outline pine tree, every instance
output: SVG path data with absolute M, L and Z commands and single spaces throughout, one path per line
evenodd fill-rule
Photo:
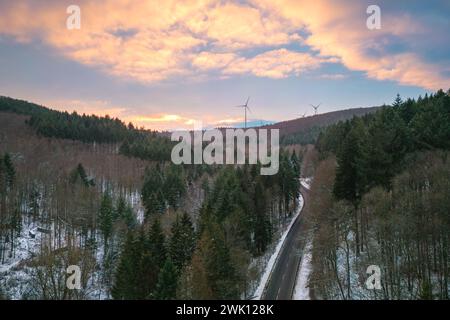
M 169 205 L 174 208 L 178 208 L 181 198 L 185 192 L 185 180 L 184 175 L 181 168 L 183 167 L 171 164 L 166 171 L 164 184 L 163 187 L 163 192 L 166 198 Z
M 292 153 L 291 158 L 290 160 L 294 170 L 294 173 L 296 177 L 300 177 L 300 163 L 295 151 L 295 149 Z
M 178 271 L 181 271 L 184 266 L 190 261 L 192 255 L 195 248 L 195 232 L 191 221 L 188 215 L 184 213 L 181 218 L 177 217 L 172 227 L 171 231 L 172 235 L 169 242 L 169 253 L 172 261 Z
M 142 200 L 145 208 L 146 209 L 145 214 L 147 220 L 151 215 L 158 213 L 163 213 L 165 210 L 165 200 L 162 189 L 164 179 L 161 171 L 159 167 L 152 169 L 147 169 L 145 173 L 145 179 L 143 187 L 141 193 Z
M 132 228 L 134 228 L 137 224 L 136 217 L 131 206 L 127 204 L 122 214 L 121 218 L 127 227 L 131 229 Z
M 4 168 L 5 170 L 7 187 L 10 189 L 11 189 L 14 183 L 16 174 L 15 169 L 10 156 L 9 153 L 5 153 L 3 159 Z
M 78 181 L 80 181 L 83 185 L 87 187 L 96 185 L 92 179 L 89 179 L 84 168 L 81 163 L 79 163 L 76 168 L 71 171 L 69 178 L 70 183 L 74 184 Z
M 112 233 L 113 221 L 113 209 L 112 200 L 109 194 L 106 192 L 102 195 L 102 199 L 98 217 L 99 221 L 99 227 L 104 236 L 105 250 L 106 251 L 107 242 L 110 237 Z
M 160 268 L 165 263 L 166 257 L 165 238 L 159 219 L 155 219 L 152 224 L 147 239 L 148 247 L 152 256 L 154 257 Z
M 177 287 L 178 277 L 178 272 L 176 268 L 170 259 L 167 259 L 159 273 L 158 280 L 154 296 L 155 299 L 164 300 L 171 300 L 176 298 Z
M 403 100 L 401 99 L 400 94 L 397 93 L 396 97 L 393 104 L 391 105 L 394 107 L 399 107 L 403 104 Z
M 260 255 L 265 252 L 266 249 L 271 240 L 271 230 L 270 221 L 267 215 L 267 209 L 266 198 L 264 195 L 264 186 L 259 178 L 255 186 L 254 198 L 255 208 L 254 236 L 255 247 L 256 249 L 256 254 Z
M 159 219 L 154 219 L 146 238 L 143 233 L 141 237 L 144 238 L 144 247 L 141 264 L 140 263 L 141 275 L 141 292 L 142 298 L 154 298 L 155 290 L 159 275 L 160 270 L 165 262 L 167 255 L 165 245 L 165 237 L 160 224 Z
M 208 283 L 208 287 L 211 289 L 214 299 L 238 299 L 240 290 L 238 285 L 239 281 L 236 271 L 232 263 L 228 245 L 227 245 L 223 231 L 217 223 L 213 222 L 209 222 L 202 235 L 197 250 L 198 250 L 197 254 L 201 260 L 197 263 L 201 263 L 206 271 L 206 276 Z
M 359 118 L 355 118 L 355 125 L 346 136 L 341 149 L 338 154 L 337 159 L 338 164 L 333 192 L 337 199 L 345 199 L 356 205 L 361 198 L 366 188 L 366 163 L 367 155 L 365 151 L 365 134 L 366 136 L 365 129 L 362 122 Z
M 115 210 L 113 210 L 113 221 L 115 221 L 123 218 L 125 214 L 125 212 L 127 205 L 124 198 L 121 196 L 120 196 L 116 204 Z
M 111 292 L 114 299 L 138 299 L 142 298 L 139 292 L 141 281 L 140 277 L 141 275 L 139 267 L 141 262 L 142 248 L 142 243 L 134 237 L 132 232 L 128 232 L 120 257 L 120 258 L 115 276 L 114 284 Z
M 356 255 L 359 256 L 360 248 L 360 237 L 358 215 L 358 207 L 363 195 L 367 190 L 368 179 L 367 150 L 367 146 L 366 131 L 363 123 L 360 118 L 354 118 L 352 128 L 344 140 L 343 145 L 338 155 L 338 166 L 336 170 L 336 175 L 333 189 L 333 193 L 337 199 L 344 199 L 353 204 L 353 229 L 355 236 Z

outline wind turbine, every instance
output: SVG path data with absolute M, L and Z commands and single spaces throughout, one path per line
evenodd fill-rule
M 247 110 L 251 112 L 250 107 L 249 109 L 248 103 L 250 98 L 249 96 L 245 104 L 243 105 L 242 105 L 237 106 L 235 107 L 244 108 L 244 112 L 245 118 L 244 117 L 245 123 L 244 121 L 245 129 L 247 128 Z
M 313 114 L 316 115 L 317 115 L 317 111 L 319 107 L 321 104 L 320 102 L 318 105 L 309 104 L 314 108 L 315 113 Z
M 306 117 L 306 113 L 308 112 L 306 112 L 302 114 L 301 117 L 304 118 Z

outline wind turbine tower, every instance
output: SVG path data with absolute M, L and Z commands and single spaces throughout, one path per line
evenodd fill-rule
M 317 114 L 318 109 L 321 104 L 320 102 L 318 105 L 315 105 L 311 104 L 311 105 L 314 109 L 314 115 L 318 115 Z
M 237 106 L 235 107 L 244 108 L 244 124 L 246 130 L 247 127 L 247 109 L 250 113 L 251 111 L 248 105 L 248 103 L 250 98 L 249 96 L 245 104 Z

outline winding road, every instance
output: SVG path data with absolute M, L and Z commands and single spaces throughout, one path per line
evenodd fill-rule
M 289 232 L 282 247 L 277 260 L 275 264 L 262 297 L 263 300 L 291 300 L 296 283 L 297 273 L 302 257 L 306 240 L 304 236 L 305 235 L 304 216 L 305 204 Z M 300 191 L 306 204 L 309 190 L 302 185 Z

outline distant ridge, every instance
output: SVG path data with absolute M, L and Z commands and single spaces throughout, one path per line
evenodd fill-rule
M 322 128 L 326 127 L 335 123 L 349 119 L 355 116 L 362 116 L 371 113 L 373 113 L 381 107 L 369 107 L 367 108 L 357 108 L 341 110 L 300 118 L 280 122 L 270 125 L 263 126 L 259 128 L 272 129 L 280 129 L 281 144 L 303 144 L 314 143 Z

